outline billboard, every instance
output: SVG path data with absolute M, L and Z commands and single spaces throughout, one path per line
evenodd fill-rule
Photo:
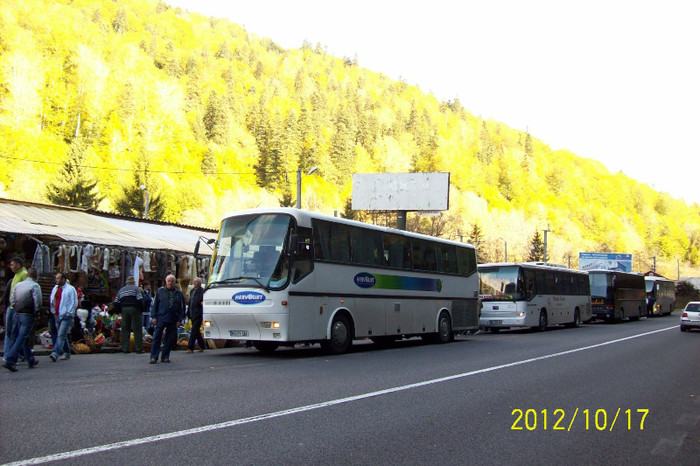
M 357 210 L 404 211 L 440 211 L 449 209 L 449 173 L 440 172 L 436 173 L 399 173 L 353 174 L 352 203 L 352 209 Z
M 587 270 L 600 269 L 625 272 L 632 272 L 632 254 L 604 253 L 597 253 L 579 252 L 579 270 Z

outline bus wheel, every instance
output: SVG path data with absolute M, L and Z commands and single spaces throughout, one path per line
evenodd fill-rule
M 254 341 L 253 346 L 260 352 L 268 354 L 274 352 L 278 348 L 279 344 L 275 342 L 265 341 Z
M 579 328 L 581 324 L 580 313 L 578 308 L 575 309 L 574 317 L 573 321 L 569 326 L 573 328 Z
M 348 351 L 352 343 L 352 332 L 351 327 L 347 319 L 344 315 L 338 315 L 334 320 L 331 326 L 330 339 L 322 341 L 321 345 L 324 351 L 333 354 L 340 354 Z
M 500 328 L 498 327 L 490 327 L 490 331 L 495 334 L 500 332 Z
M 447 343 L 451 342 L 454 338 L 454 334 L 452 332 L 452 323 L 450 320 L 450 316 L 445 312 L 441 312 L 438 321 L 438 330 L 434 338 L 435 343 Z
M 536 327 L 538 331 L 543 332 L 546 330 L 548 321 L 547 319 L 547 315 L 545 310 L 541 310 L 539 318 L 538 326 Z

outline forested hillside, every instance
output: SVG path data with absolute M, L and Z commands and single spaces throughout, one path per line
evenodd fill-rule
M 227 211 L 260 206 L 294 205 L 296 194 L 296 170 L 318 167 L 318 172 L 304 178 L 303 208 L 392 224 L 393 216 L 349 212 L 352 173 L 427 171 L 451 172 L 450 210 L 437 217 L 409 216 L 409 228 L 444 237 L 478 240 L 481 261 L 502 260 L 504 241 L 508 243 L 509 260 L 527 260 L 533 235 L 549 226 L 549 260 L 577 265 L 578 251 L 633 252 L 635 268 L 648 270 L 655 256 L 661 272 L 675 278 L 678 259 L 682 274 L 696 275 L 700 259 L 700 207 L 670 197 L 620 173 L 612 174 L 600 163 L 565 151 L 553 151 L 535 136 L 468 113 L 469 102 L 442 102 L 408 83 L 393 81 L 351 59 L 327 55 L 319 43 L 285 51 L 268 38 L 256 38 L 229 20 L 203 17 L 154 0 L 2 0 L 0 6 L 0 196 L 85 206 L 139 216 L 144 208 L 143 185 L 150 195 L 150 217 L 212 228 Z

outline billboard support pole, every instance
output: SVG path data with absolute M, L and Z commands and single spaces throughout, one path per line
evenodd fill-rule
M 397 229 L 406 231 L 406 227 L 407 211 L 403 210 L 399 210 L 398 212 L 397 210 Z

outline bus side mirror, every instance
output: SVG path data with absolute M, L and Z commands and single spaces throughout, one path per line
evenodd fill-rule
M 194 253 L 195 258 L 197 258 L 200 246 L 200 243 L 203 242 L 213 250 L 214 249 L 210 246 L 216 242 L 216 240 L 212 238 L 206 238 L 202 236 L 200 236 L 195 244 Z
M 307 242 L 301 239 L 300 235 L 296 234 L 292 234 L 290 238 L 290 245 L 289 249 L 292 254 L 299 254 L 306 251 L 310 244 Z

